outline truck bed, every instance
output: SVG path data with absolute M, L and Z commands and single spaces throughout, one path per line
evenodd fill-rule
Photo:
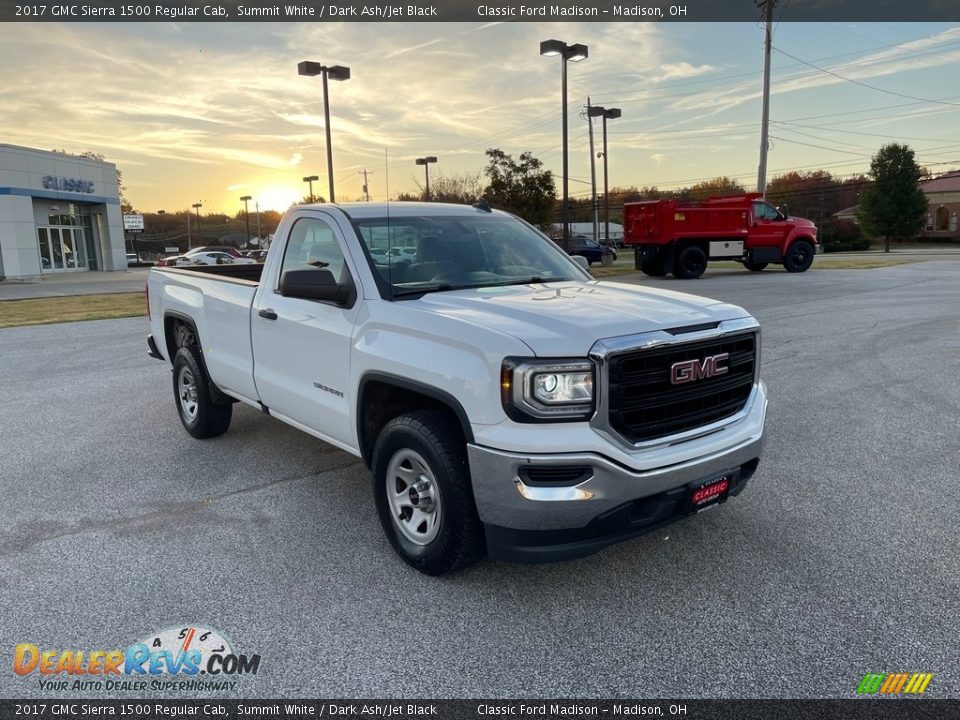
M 258 284 L 264 267 L 263 263 L 255 264 L 215 265 L 196 265 L 176 267 L 161 267 L 157 270 L 182 270 L 190 272 L 200 272 L 221 277 L 248 281 Z

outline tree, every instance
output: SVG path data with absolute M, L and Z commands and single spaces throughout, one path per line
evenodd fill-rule
M 490 180 L 484 191 L 484 196 L 492 206 L 508 211 L 545 230 L 549 228 L 556 194 L 555 182 L 551 171 L 543 169 L 543 163 L 529 151 L 521 154 L 518 160 L 514 160 L 510 155 L 499 149 L 489 149 L 485 152 L 489 160 L 484 172 Z
M 883 146 L 872 159 L 870 174 L 874 184 L 861 194 L 860 212 L 857 217 L 866 231 L 872 235 L 884 237 L 885 252 L 890 252 L 890 238 L 901 239 L 915 236 L 923 229 L 929 203 L 919 186 L 921 169 L 916 163 L 914 151 L 907 146 L 894 143 Z
M 857 204 L 859 193 L 870 184 L 870 180 L 861 174 L 842 180 L 825 170 L 793 171 L 774 177 L 766 186 L 766 200 L 777 206 L 788 206 L 790 213 L 819 221 L 823 221 L 841 210 Z
M 473 204 L 483 195 L 482 172 L 467 172 L 451 175 L 438 174 L 431 178 L 429 199 L 426 194 L 425 185 L 415 181 L 418 191 L 414 193 L 402 193 L 396 197 L 401 201 L 424 201 L 459 204 Z
M 737 181 L 725 176 L 713 178 L 712 180 L 700 182 L 686 189 L 682 194 L 693 200 L 701 200 L 713 196 L 735 195 L 745 193 L 744 187 Z

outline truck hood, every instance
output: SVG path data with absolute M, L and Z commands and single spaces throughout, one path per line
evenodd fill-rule
M 422 310 L 497 330 L 521 340 L 538 356 L 550 357 L 569 356 L 585 356 L 596 340 L 656 330 L 744 317 L 749 315 L 739 307 L 693 295 L 620 283 L 594 282 L 564 282 L 474 289 L 432 293 L 414 301 Z

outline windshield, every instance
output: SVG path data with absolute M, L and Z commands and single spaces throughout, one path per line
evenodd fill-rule
M 508 215 L 467 215 L 407 216 L 354 220 L 355 227 L 367 250 L 375 276 L 390 298 L 419 296 L 427 292 L 570 280 L 584 281 L 590 279 L 558 246 L 522 222 Z

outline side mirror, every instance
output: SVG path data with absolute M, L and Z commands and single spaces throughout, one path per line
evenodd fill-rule
M 330 271 L 325 269 L 285 270 L 280 278 L 279 293 L 283 296 L 345 304 L 348 300 L 352 292 L 352 286 L 338 284 Z
M 589 262 L 584 256 L 580 255 L 572 255 L 571 257 L 573 261 L 585 271 L 589 272 Z

